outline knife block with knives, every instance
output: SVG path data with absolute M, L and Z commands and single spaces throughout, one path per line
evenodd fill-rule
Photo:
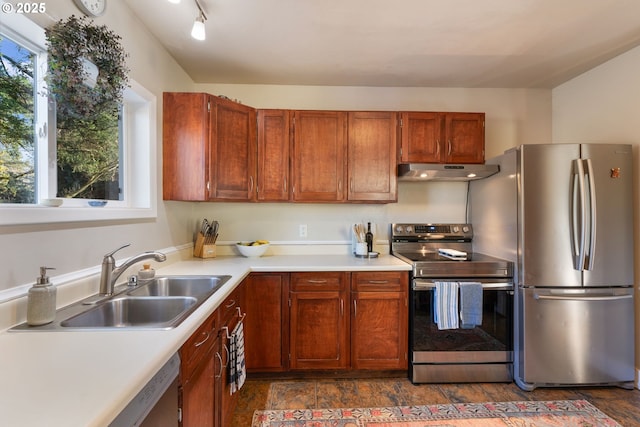
M 216 258 L 216 242 L 218 235 L 218 231 L 219 225 L 218 221 L 214 221 L 211 223 L 206 219 L 204 219 L 198 232 L 195 241 L 193 255 L 200 258 Z

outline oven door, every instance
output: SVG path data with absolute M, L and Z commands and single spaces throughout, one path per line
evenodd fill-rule
M 412 366 L 412 382 L 459 382 L 510 381 L 512 377 L 513 343 L 513 306 L 514 300 L 513 283 L 508 279 L 491 279 L 465 278 L 460 280 L 452 279 L 416 279 L 412 281 L 410 316 L 410 350 Z M 483 284 L 482 303 L 482 324 L 469 329 L 457 329 L 439 330 L 434 315 L 435 280 L 478 282 Z

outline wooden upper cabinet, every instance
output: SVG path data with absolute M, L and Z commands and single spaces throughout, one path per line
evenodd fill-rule
M 485 113 L 447 113 L 445 116 L 445 131 L 447 144 L 444 161 L 446 163 L 484 163 L 485 143 Z
M 290 110 L 257 110 L 258 141 L 257 201 L 289 201 L 291 182 L 289 170 L 290 154 Z
M 485 113 L 448 113 L 426 112 L 403 112 L 401 116 L 401 163 L 483 163 L 485 142 L 484 133 Z
M 348 117 L 348 160 L 347 165 L 348 187 L 347 200 L 352 201 L 371 201 L 388 202 L 397 201 L 397 112 L 349 112 Z
M 256 196 L 255 188 L 256 184 L 256 112 L 253 108 L 224 99 L 213 97 L 215 101 L 211 107 L 212 113 L 212 119 L 210 159 L 210 174 L 211 178 L 210 199 L 248 201 L 255 200 Z
M 163 93 L 163 199 L 168 200 L 188 200 L 192 201 L 225 200 L 251 201 L 255 199 L 256 159 L 256 116 L 253 108 L 214 96 L 202 93 Z
M 293 116 L 294 136 L 292 159 L 293 182 L 292 195 L 292 200 L 300 202 L 340 202 L 345 200 L 346 160 L 346 113 L 329 111 L 295 111 Z
M 439 113 L 423 112 L 406 112 L 401 114 L 401 163 L 440 163 L 441 154 L 442 123 Z
M 163 93 L 163 199 L 168 200 L 203 201 L 208 198 L 207 185 L 209 169 L 210 131 L 210 114 L 208 108 L 210 95 L 202 93 Z

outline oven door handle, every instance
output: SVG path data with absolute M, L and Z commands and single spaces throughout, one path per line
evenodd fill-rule
M 513 290 L 513 282 L 489 282 L 475 281 L 482 284 L 483 289 L 494 290 Z M 434 281 L 421 279 L 413 279 L 413 290 L 425 290 L 434 289 L 436 285 Z M 459 281 L 456 282 L 475 282 L 472 280 L 465 280 Z

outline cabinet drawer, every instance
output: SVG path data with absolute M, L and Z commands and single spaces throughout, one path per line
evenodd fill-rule
M 348 279 L 348 273 L 340 272 L 307 272 L 303 273 L 292 273 L 290 277 L 291 291 L 315 291 L 313 290 L 324 291 L 334 290 L 339 291 L 344 290 Z
M 215 311 L 191 336 L 183 345 L 180 349 L 181 365 L 181 375 L 185 378 L 189 378 L 192 374 L 194 369 L 202 358 L 206 355 L 213 346 L 217 336 L 217 321 L 218 315 Z
M 222 326 L 229 324 L 232 320 L 232 319 L 242 312 L 242 290 L 240 286 L 239 286 L 221 303 L 217 310 L 219 313 L 219 325 Z M 239 313 L 238 309 L 240 309 L 240 313 Z
M 388 272 L 373 271 L 369 272 L 360 272 L 352 273 L 352 291 L 406 291 L 408 284 L 408 273 L 404 272 Z

